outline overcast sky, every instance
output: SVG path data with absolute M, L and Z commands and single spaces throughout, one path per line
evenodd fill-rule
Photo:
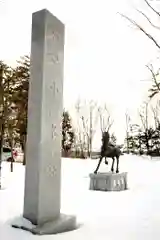
M 78 97 L 85 99 L 93 99 L 100 102 L 106 102 L 114 120 L 113 130 L 116 134 L 120 143 L 124 136 L 125 116 L 126 108 L 135 119 L 137 113 L 137 109 L 147 96 L 147 89 L 150 83 L 147 81 L 139 81 L 150 77 L 145 65 L 149 62 L 154 61 L 158 55 L 157 49 L 154 46 L 144 35 L 130 25 L 116 13 L 122 12 L 142 22 L 138 15 L 134 13 L 134 7 L 140 8 L 145 11 L 145 5 L 142 0 L 131 1 L 129 0 L 114 0 L 110 1 L 102 0 L 45 0 L 33 1 L 29 0 L 25 1 L 19 0 L 0 0 L 0 27 L 1 31 L 0 44 L 0 59 L 4 60 L 8 63 L 12 64 L 22 55 L 30 53 L 31 23 L 32 12 L 46 8 L 62 21 L 66 26 L 65 60 L 64 89 L 64 106 L 70 110 L 73 106 Z

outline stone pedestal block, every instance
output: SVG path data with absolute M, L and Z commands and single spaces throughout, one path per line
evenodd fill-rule
M 119 191 L 126 190 L 127 188 L 127 173 L 125 172 L 121 173 L 117 173 L 119 174 L 111 173 L 104 173 L 90 174 L 90 190 L 110 191 Z

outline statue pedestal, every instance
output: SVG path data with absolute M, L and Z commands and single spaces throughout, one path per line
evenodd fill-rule
M 89 175 L 90 177 L 90 190 L 108 191 L 119 191 L 126 190 L 127 188 L 127 172 L 120 173 L 116 174 L 117 173 L 112 173 L 108 172 L 110 173 L 99 173 L 95 174 L 93 173 Z

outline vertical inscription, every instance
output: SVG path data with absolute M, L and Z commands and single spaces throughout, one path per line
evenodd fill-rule
M 53 54 L 55 53 L 47 53 L 47 61 L 48 63 L 53 65 L 54 64 L 59 64 L 60 62 L 59 58 L 60 60 L 60 58 L 58 54 L 56 55 Z
M 55 139 L 57 135 L 57 133 L 56 124 L 52 124 L 52 131 L 51 129 L 52 135 L 52 139 Z
M 59 89 L 56 85 L 55 81 L 53 80 L 52 84 L 49 86 L 50 89 L 56 98 L 56 94 L 59 93 Z
M 54 31 L 53 30 L 51 36 L 53 40 L 60 40 L 60 36 L 58 32 Z
M 54 80 L 50 86 L 50 88 L 53 92 L 55 95 L 55 91 L 56 85 Z
M 55 166 L 51 166 L 51 165 L 46 168 L 47 175 L 52 176 L 54 176 L 56 174 L 57 170 Z
M 60 38 L 60 37 L 58 33 L 54 31 L 52 31 L 51 34 L 48 35 L 47 40 L 48 43 L 47 44 L 48 48 L 47 51 L 48 49 L 47 54 L 47 60 L 48 60 L 47 62 L 51 64 L 59 64 L 60 62 L 60 60 L 59 53 L 57 53 L 58 51 L 58 46 L 54 46 L 59 42 Z M 55 51 L 56 48 L 56 53 Z

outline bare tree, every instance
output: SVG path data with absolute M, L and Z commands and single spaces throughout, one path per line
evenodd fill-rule
M 98 128 L 97 127 L 98 123 L 100 124 L 100 128 L 102 133 L 105 131 L 109 131 L 113 123 L 113 121 L 109 112 L 106 105 L 102 107 L 97 104 L 98 103 L 92 100 L 88 101 L 81 102 L 83 101 L 78 100 L 75 107 L 77 115 L 77 124 L 76 122 L 77 128 L 76 132 L 77 134 L 77 138 L 76 136 L 77 141 L 76 145 L 81 147 L 81 152 L 83 148 L 83 152 L 86 151 L 88 156 L 91 158 L 92 156 L 93 147 L 93 143 L 94 137 Z
M 134 20 L 127 16 L 121 13 L 117 13 L 119 14 L 124 18 L 130 22 L 132 24 L 150 39 L 158 49 L 160 49 L 160 45 L 154 36 L 150 33 L 142 26 Z M 160 30 L 160 27 L 154 24 L 152 20 L 147 16 L 148 15 L 143 12 L 143 11 L 136 9 L 135 9 L 151 26 L 152 27 L 156 30 Z M 153 7 L 149 2 L 148 0 L 143 0 L 148 8 L 148 9 L 160 19 L 160 12 Z
M 117 14 L 119 14 L 128 21 L 134 26 L 142 32 L 154 45 L 159 51 L 160 49 L 160 44 L 154 35 L 153 32 L 151 33 L 144 27 L 135 20 L 129 17 L 124 14 L 120 13 Z M 151 89 L 149 89 L 149 92 L 151 92 L 150 96 L 148 97 L 152 98 L 158 93 L 160 92 L 160 80 L 159 82 L 157 78 L 159 75 L 159 69 L 156 73 L 154 70 L 152 65 L 147 65 L 147 67 L 151 74 L 153 82 Z M 160 31 L 160 27 L 153 23 L 155 22 L 143 11 L 138 9 L 134 9 L 143 17 L 143 19 L 147 21 L 147 23 L 151 26 L 152 30 Z M 151 5 L 148 0 L 143 0 L 147 7 L 153 15 L 157 16 L 158 20 L 160 20 L 160 12 Z
M 159 104 L 157 103 L 155 107 L 151 106 L 151 110 L 153 114 L 154 120 L 154 124 L 156 130 L 158 128 L 160 123 L 159 116 Z
M 76 157 L 78 156 L 82 158 L 85 158 L 86 144 L 85 138 L 85 134 L 82 128 L 81 123 L 81 108 L 82 108 L 81 104 L 81 100 L 79 99 L 78 99 L 75 105 L 76 114 L 77 120 L 75 126 L 76 124 L 75 134 L 76 132 L 75 141 L 75 147 Z
M 98 122 L 98 110 L 97 103 L 95 101 L 91 100 L 92 101 L 87 102 L 83 105 L 82 114 L 81 112 L 81 117 L 80 117 L 82 121 L 83 131 L 84 132 L 87 145 L 87 149 L 88 155 L 91 159 L 92 151 L 92 149 L 93 139 L 96 132 L 96 126 Z M 84 113 L 83 111 L 84 109 Z
M 129 153 L 129 137 L 130 123 L 131 119 L 128 113 L 126 111 L 125 115 L 126 125 L 126 137 L 127 149 L 127 153 Z
M 154 146 L 157 150 L 158 153 L 160 149 L 160 125 L 159 112 L 160 108 L 159 110 L 159 105 L 158 101 L 155 107 L 152 106 L 151 108 L 152 114 L 153 112 L 154 122 L 155 134 L 154 139 L 155 137 Z
M 139 110 L 139 115 L 141 119 L 142 125 L 144 129 L 148 129 L 149 125 L 148 120 L 148 108 L 149 102 L 144 102 L 144 106 L 140 112 Z
M 149 90 L 150 94 L 149 97 L 152 98 L 157 95 L 160 91 L 160 83 L 158 79 L 159 75 L 160 77 L 159 68 L 155 73 L 155 71 L 152 64 L 148 65 L 146 65 L 147 68 L 151 74 L 151 77 L 153 82 L 152 86 Z
M 106 131 L 109 131 L 112 126 L 114 122 L 111 118 L 111 116 L 109 112 L 106 104 L 105 103 L 103 107 L 99 107 L 98 110 L 99 116 L 100 128 L 102 133 Z
M 150 135 L 149 123 L 148 114 L 148 110 L 149 102 L 144 102 L 144 106 L 142 110 L 140 112 L 139 110 L 139 115 L 141 120 L 142 126 L 144 132 L 145 146 L 146 144 L 147 153 L 149 153 L 150 147 L 150 142 L 149 144 L 150 138 L 149 134 Z

